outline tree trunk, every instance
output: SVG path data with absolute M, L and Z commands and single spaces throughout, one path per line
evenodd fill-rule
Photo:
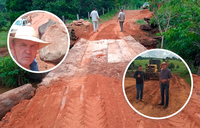
M 162 36 L 161 45 L 161 50 L 163 48 L 164 36 Z
M 19 87 L 6 92 L 0 95 L 0 119 L 4 117 L 6 113 L 10 111 L 12 108 L 25 99 L 31 99 L 35 94 L 35 88 L 33 88 L 31 84 L 27 84 Z

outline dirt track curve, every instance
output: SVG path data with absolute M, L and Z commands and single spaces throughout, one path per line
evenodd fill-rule
M 177 76 L 173 75 L 172 80 L 170 83 L 169 94 L 169 104 L 167 109 L 163 110 L 163 106 L 160 106 L 157 104 L 161 102 L 161 98 L 159 81 L 157 80 L 149 80 L 145 82 L 144 87 L 144 92 L 143 99 L 146 101 L 142 102 L 136 103 L 136 92 L 135 79 L 129 77 L 125 79 L 125 90 L 127 97 L 129 101 L 135 109 L 144 114 L 153 117 L 163 117 L 168 116 L 176 112 L 184 105 L 188 98 L 190 93 L 191 87 L 184 79 Z
M 141 44 L 136 41 L 130 36 L 120 36 L 116 33 L 117 38 L 101 38 L 104 40 L 97 40 L 97 37 L 101 35 L 101 31 L 107 31 L 106 35 L 113 35 L 113 30 L 106 26 L 110 24 L 114 24 L 112 28 L 117 28 L 119 25 L 112 20 L 105 23 L 105 28 L 104 24 L 100 25 L 100 33 L 91 33 L 88 38 L 80 39 L 69 52 L 68 56 L 65 60 L 59 67 L 48 74 L 42 81 L 41 85 L 46 85 L 38 88 L 35 96 L 30 100 L 25 100 L 13 108 L 11 112 L 7 113 L 0 123 L 0 127 L 7 128 L 5 127 L 26 128 L 26 127 L 33 128 L 49 127 L 50 128 L 63 128 L 67 127 L 74 128 L 80 127 L 99 128 L 107 127 L 112 128 L 119 128 L 123 127 L 129 128 L 133 127 L 146 128 L 151 128 L 152 126 L 156 128 L 163 127 L 184 127 L 188 128 L 193 127 L 200 127 L 199 119 L 200 113 L 200 105 L 199 107 L 200 99 L 200 89 L 198 85 L 200 81 L 198 76 L 194 76 L 195 83 L 194 86 L 194 92 L 190 101 L 190 102 L 182 112 L 171 118 L 163 120 L 155 120 L 147 119 L 134 112 L 125 100 L 122 89 L 122 76 L 127 65 L 132 58 L 141 52 L 147 50 Z M 138 11 L 124 11 L 128 15 L 132 15 L 137 14 Z

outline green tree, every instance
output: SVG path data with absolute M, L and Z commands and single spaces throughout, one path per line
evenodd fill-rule
M 177 65 L 176 67 L 178 70 L 179 66 L 179 65 Z
M 175 67 L 174 63 L 169 63 L 168 68 L 171 70 L 173 70 Z
M 32 4 L 32 0 L 6 0 L 6 8 L 8 12 L 9 10 L 9 17 L 11 21 L 11 24 L 21 15 L 24 13 L 25 13 L 31 10 Z
M 182 57 L 187 62 L 190 67 L 191 68 L 192 68 L 192 64 L 196 54 L 200 51 L 200 0 L 150 0 L 151 7 L 151 11 L 155 12 L 154 13 L 154 17 L 151 19 L 151 23 L 155 23 L 158 24 L 160 33 L 156 35 L 161 35 L 162 37 L 161 48 L 169 49 L 170 50 L 176 53 Z M 159 3 L 161 3 L 160 9 L 159 7 Z

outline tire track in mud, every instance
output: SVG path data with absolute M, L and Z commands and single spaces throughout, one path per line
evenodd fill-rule
M 104 128 L 108 126 L 107 122 L 107 118 L 105 108 L 105 103 L 100 95 L 96 96 L 90 97 L 88 97 L 85 102 L 85 112 L 84 119 L 85 117 L 84 123 L 86 127 L 93 128 Z

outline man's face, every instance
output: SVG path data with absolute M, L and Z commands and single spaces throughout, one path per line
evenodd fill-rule
M 164 70 L 166 69 L 167 65 L 165 64 L 163 64 L 162 67 Z
M 142 71 L 142 66 L 141 66 L 137 69 L 140 71 Z
M 17 55 L 14 55 L 16 60 L 16 56 L 17 58 L 18 63 L 24 67 L 29 69 L 30 67 L 30 65 L 33 61 L 36 55 L 38 47 L 38 43 L 32 41 L 24 40 L 15 39 L 14 42 L 15 42 L 14 45 L 13 49 L 15 50 L 15 54 Z

